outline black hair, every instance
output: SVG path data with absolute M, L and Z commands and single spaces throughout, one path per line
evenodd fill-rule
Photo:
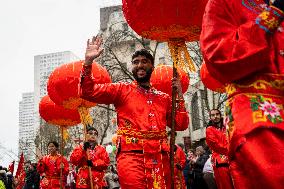
M 220 119 L 221 127 L 224 127 L 223 123 L 223 119 L 221 111 L 218 109 L 211 109 L 209 113 L 209 116 L 211 116 L 211 113 L 213 110 L 218 111 L 221 117 Z M 213 126 L 217 127 L 219 125 L 215 123 L 211 120 L 210 119 L 206 127 Z
M 209 116 L 210 116 L 212 111 L 215 110 L 213 111 L 218 111 L 221 116 L 221 111 L 218 109 L 211 109 L 209 112 Z
M 154 58 L 150 52 L 148 50 L 144 49 L 139 49 L 141 50 L 137 50 L 132 56 L 132 60 L 137 57 L 139 56 L 143 56 L 150 60 L 153 66 L 154 64 Z
M 29 160 L 25 161 L 25 164 L 31 164 L 31 162 L 32 161 Z
M 95 131 L 97 136 L 98 136 L 98 132 L 96 128 L 91 126 L 87 125 L 87 132 L 90 131 Z
M 59 148 L 59 144 L 55 141 L 50 141 L 47 146 L 49 146 L 49 144 L 53 144 L 57 149 Z

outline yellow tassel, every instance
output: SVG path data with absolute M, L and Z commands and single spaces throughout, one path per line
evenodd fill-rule
M 173 60 L 173 65 L 176 69 L 177 67 L 177 56 L 174 45 L 173 44 L 169 42 L 168 45 L 170 50 L 171 56 Z
M 178 67 L 182 69 L 188 73 L 189 71 L 192 72 L 196 72 L 194 64 L 187 49 L 185 42 L 183 39 L 173 39 L 169 41 L 168 44 L 170 50 L 171 56 L 173 60 L 173 66 L 177 68 Z
M 88 108 L 84 107 L 82 107 L 82 106 L 78 108 L 78 111 L 80 115 L 81 121 L 85 128 L 86 131 L 86 127 L 87 125 L 92 126 L 93 124 L 93 120 L 91 116 Z
M 196 70 L 193 62 L 188 51 L 185 42 L 183 48 L 184 56 L 188 64 L 189 68 L 190 71 L 195 72 L 196 72 Z
M 67 128 L 64 127 L 63 130 L 63 137 L 64 141 L 67 141 L 68 137 L 69 139 L 69 134 Z

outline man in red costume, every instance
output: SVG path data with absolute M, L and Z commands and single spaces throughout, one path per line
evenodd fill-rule
M 171 126 L 171 98 L 166 94 L 156 90 L 150 85 L 150 81 L 151 74 L 154 68 L 154 58 L 148 51 L 143 49 L 134 53 L 132 57 L 132 72 L 136 82 L 130 83 L 94 84 L 91 74 L 92 64 L 93 60 L 101 54 L 101 39 L 94 37 L 91 41 L 88 40 L 85 58 L 85 62 L 82 70 L 81 83 L 81 97 L 87 100 L 98 103 L 107 104 L 113 103 L 116 109 L 118 116 L 117 163 L 120 184 L 122 189 L 137 188 L 135 189 L 156 188 L 170 188 L 170 174 L 169 151 L 169 147 L 167 143 L 167 137 L 166 126 Z M 188 115 L 185 108 L 179 79 L 173 79 L 173 87 L 177 87 L 178 96 L 178 100 L 176 116 L 176 130 L 185 130 L 188 126 Z
M 210 112 L 210 120 L 207 128 L 206 129 L 206 142 L 209 147 L 212 151 L 212 164 L 214 172 L 215 179 L 217 186 L 218 189 L 233 189 L 233 186 L 229 170 L 229 164 L 227 155 L 228 153 L 228 144 L 226 134 L 226 129 L 224 125 L 223 124 L 223 120 L 221 117 L 221 112 L 217 109 L 212 109 Z
M 82 145 L 77 146 L 73 151 L 70 157 L 71 163 L 78 167 L 78 172 L 76 178 L 76 188 L 81 189 L 90 189 L 91 187 L 90 177 L 92 177 L 92 183 L 94 189 L 101 189 L 105 187 L 106 183 L 103 178 L 104 178 L 105 171 L 109 165 L 110 161 L 108 154 L 103 146 L 97 144 L 97 140 L 98 134 L 97 130 L 93 127 L 87 127 L 87 141 Z M 90 176 L 89 168 L 91 168 L 92 175 Z
M 45 189 L 49 188 L 50 189 L 57 189 L 61 188 L 60 186 L 61 184 L 63 188 L 65 188 L 66 180 L 69 170 L 69 167 L 68 162 L 65 157 L 58 153 L 59 144 L 57 142 L 53 141 L 48 143 L 48 147 L 49 155 L 47 155 L 40 159 L 38 163 L 37 169 L 40 174 L 43 178 L 40 183 L 40 188 Z
M 175 189 L 186 189 L 186 185 L 183 173 L 183 169 L 185 168 L 186 162 L 186 157 L 185 153 L 182 148 L 182 147 L 177 144 L 175 144 L 174 149 L 174 165 L 175 165 L 174 169 L 175 185 L 174 183 Z M 171 133 L 172 132 L 168 131 L 168 143 L 170 146 L 170 137 Z M 177 135 L 176 131 L 175 134 L 176 135 Z
M 220 82 L 226 84 L 226 91 L 228 95 L 228 103 L 225 110 L 225 119 L 228 127 L 229 145 L 229 151 L 228 155 L 230 163 L 230 169 L 235 189 L 267 188 L 274 189 L 284 188 L 284 136 L 284 114 L 283 110 L 284 98 L 284 35 L 283 31 L 284 5 L 284 0 L 210 0 L 207 5 L 203 19 L 203 23 L 201 37 L 200 41 L 205 63 L 211 76 Z

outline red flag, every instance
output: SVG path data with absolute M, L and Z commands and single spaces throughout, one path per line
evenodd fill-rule
M 22 172 L 24 172 L 24 157 L 23 153 L 21 153 L 20 160 L 18 164 L 18 166 L 15 177 L 17 177 L 15 178 L 19 177 Z
M 12 174 L 13 176 L 14 171 L 14 167 L 15 161 L 14 161 L 12 162 L 11 162 L 8 168 L 8 169 Z
M 16 172 L 15 179 L 17 183 L 17 188 L 22 188 L 24 187 L 25 179 L 24 161 L 24 156 L 22 152 L 20 159 L 19 164 L 18 162 L 18 167 Z

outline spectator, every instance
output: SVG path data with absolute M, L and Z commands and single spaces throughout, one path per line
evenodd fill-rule
M 105 179 L 107 183 L 108 187 L 108 189 L 119 189 L 120 187 L 118 175 L 113 165 L 110 165 L 108 168 L 107 173 L 105 175 Z
M 234 188 L 230 174 L 229 167 L 229 162 L 227 154 L 228 154 L 228 146 L 226 134 L 226 129 L 223 123 L 223 118 L 222 118 L 220 110 L 216 109 L 212 109 L 209 114 L 210 120 L 206 129 L 206 142 L 211 149 L 213 153 L 212 154 L 212 164 L 214 172 L 215 178 L 216 183 L 218 187 L 218 189 L 232 189 Z
M 39 189 L 40 176 L 38 172 L 37 171 L 36 167 L 35 167 L 36 165 L 31 163 L 31 161 L 26 161 L 25 164 L 25 169 L 26 175 L 24 189 Z
M 205 163 L 209 157 L 207 153 L 206 155 L 204 148 L 202 146 L 198 146 L 196 149 L 196 158 L 193 158 L 191 161 L 193 165 L 193 188 L 196 189 L 206 189 L 208 188 L 206 183 L 203 178 L 203 168 Z
M 7 179 L 6 172 L 1 166 L 0 175 L 0 189 L 6 189 L 7 185 Z
M 192 171 L 193 167 L 191 161 L 192 159 L 196 157 L 194 151 L 191 149 L 190 149 L 187 154 L 186 165 L 183 171 L 184 176 L 185 180 L 185 183 L 187 187 L 187 189 L 192 189 L 191 184 L 192 186 L 193 173 Z
M 213 167 L 211 161 L 212 163 L 211 154 L 210 156 L 206 162 L 203 168 L 203 177 L 206 183 L 207 183 L 208 189 L 217 189 L 217 186 L 215 181 Z
M 6 189 L 14 189 L 15 187 L 14 178 L 11 172 L 7 172 L 7 185 Z
M 76 176 L 75 167 L 71 167 L 71 168 L 67 177 L 67 183 L 66 187 L 67 186 L 66 188 L 71 189 L 75 189 L 76 187 Z

